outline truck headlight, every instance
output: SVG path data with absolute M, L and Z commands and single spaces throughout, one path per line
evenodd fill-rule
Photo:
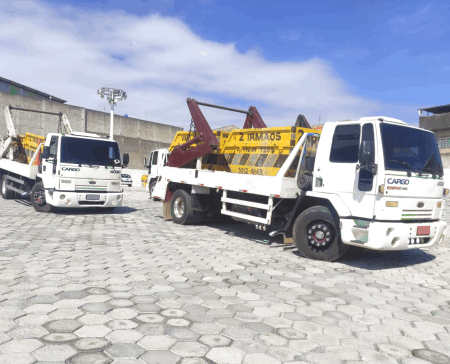
M 119 200 L 121 199 L 121 195 L 117 195 L 116 199 Z
M 386 201 L 386 207 L 398 207 L 398 202 L 396 201 Z
M 60 199 L 63 200 L 64 200 L 66 196 L 63 194 L 61 196 L 60 194 Z

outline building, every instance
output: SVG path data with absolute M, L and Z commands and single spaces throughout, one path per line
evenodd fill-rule
M 29 87 L 7 79 L 0 77 L 0 92 L 5 93 L 9 95 L 19 95 L 33 99 L 37 100 L 42 99 L 50 100 L 56 102 L 64 104 L 66 100 L 61 99 L 43 92 L 34 89 Z
M 432 131 L 435 134 L 443 163 L 444 169 L 450 169 L 450 104 L 444 105 L 419 109 L 419 127 Z
M 9 80 L 0 77 L 0 138 L 5 137 L 7 133 L 5 118 L 3 107 L 9 105 L 24 109 L 66 114 L 74 131 L 98 134 L 102 136 L 109 135 L 110 121 L 110 112 L 102 112 L 68 104 L 64 100 Z M 119 144 L 121 153 L 128 153 L 130 157 L 129 169 L 126 173 L 132 174 L 131 170 L 141 171 L 138 177 L 133 177 L 133 181 L 139 184 L 143 169 L 143 158 L 148 158 L 151 150 L 169 147 L 177 131 L 183 131 L 183 128 L 114 114 L 114 138 Z M 58 128 L 59 116 L 17 110 L 13 110 L 12 115 L 14 125 L 18 134 L 23 135 L 26 131 L 39 135 L 46 135 L 51 132 L 56 132 Z M 97 94 L 95 89 L 92 94 Z

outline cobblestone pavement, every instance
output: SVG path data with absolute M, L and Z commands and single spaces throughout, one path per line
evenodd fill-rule
M 384 254 L 354 248 L 341 262 L 330 263 L 307 260 L 298 255 L 296 250 L 245 224 L 212 222 L 198 226 L 180 226 L 162 220 L 161 203 L 149 201 L 143 188 L 126 188 L 125 205 L 111 214 L 100 211 L 61 211 L 54 214 L 37 214 L 27 201 L 0 200 L 0 364 L 105 364 L 109 363 L 124 364 L 177 364 L 378 363 L 395 363 L 410 364 L 450 362 L 450 252 L 447 243 L 429 252 L 419 250 Z

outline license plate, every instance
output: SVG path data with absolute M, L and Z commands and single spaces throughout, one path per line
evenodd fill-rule
M 100 200 L 100 195 L 88 194 L 86 196 L 86 200 Z
M 417 235 L 430 235 L 430 228 L 432 227 L 428 226 L 419 226 L 417 229 Z

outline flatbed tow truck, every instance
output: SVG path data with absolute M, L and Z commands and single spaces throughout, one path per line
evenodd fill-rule
M 265 231 L 270 229 L 270 236 L 282 234 L 286 243 L 295 243 L 300 253 L 307 258 L 329 261 L 333 261 L 343 256 L 351 245 L 369 249 L 389 251 L 432 247 L 442 242 L 445 235 L 446 223 L 441 219 L 444 196 L 450 192 L 444 188 L 442 161 L 434 134 L 426 130 L 409 126 L 401 120 L 387 117 L 366 117 L 353 121 L 325 123 L 322 132 L 300 132 L 293 127 L 292 134 L 293 145 L 286 156 L 277 164 L 266 168 L 264 163 L 255 162 L 277 153 L 278 138 L 271 139 L 272 128 L 243 129 L 232 131 L 221 147 L 197 105 L 215 106 L 187 99 L 198 136 L 175 148 L 168 156 L 165 165 L 159 166 L 159 174 L 152 198 L 163 201 L 163 217 L 179 224 L 195 224 L 214 214 L 228 215 L 236 220 L 255 225 L 256 229 Z M 202 165 L 204 156 L 228 150 L 225 156 L 229 170 L 210 170 Z M 247 143 L 246 133 L 254 133 L 253 145 L 242 153 L 244 145 L 238 141 Z M 275 161 L 284 153 L 279 149 Z M 234 173 L 231 169 L 232 165 L 240 167 Z

